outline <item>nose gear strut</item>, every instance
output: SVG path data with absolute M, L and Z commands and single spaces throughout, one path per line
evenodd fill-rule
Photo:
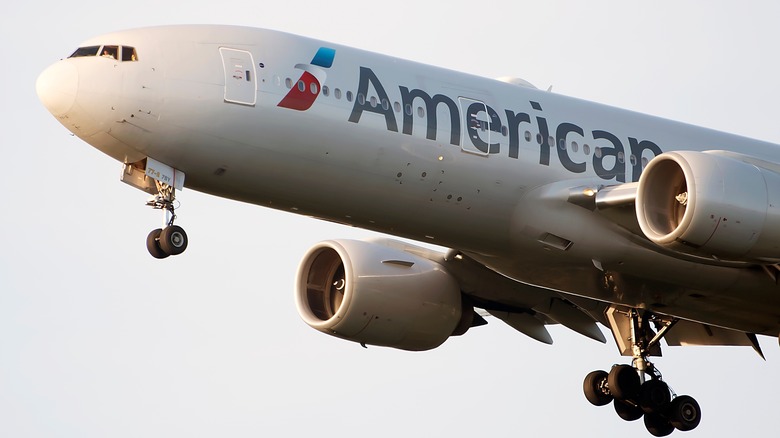
M 585 396 L 592 405 L 603 406 L 612 402 L 617 414 L 626 421 L 633 421 L 643 417 L 645 426 L 652 435 L 660 437 L 669 435 L 675 430 L 688 431 L 697 427 L 701 419 L 701 409 L 696 400 L 689 396 L 677 396 L 662 379 L 661 374 L 647 358 L 652 355 L 660 356 L 660 341 L 673 326 L 677 323 L 678 319 L 662 320 L 649 313 L 636 309 L 620 310 L 611 307 L 607 315 L 619 347 L 625 353 L 630 353 L 633 358 L 632 365 L 614 365 L 609 372 L 600 370 L 589 373 L 584 380 L 583 387 Z M 655 334 L 649 325 L 652 320 L 659 329 Z
M 165 210 L 165 227 L 152 230 L 147 237 L 146 242 L 147 249 L 152 256 L 158 259 L 162 259 L 166 257 L 183 253 L 188 244 L 188 240 L 187 235 L 183 228 L 173 224 L 176 218 L 175 209 L 175 188 L 165 183 L 159 181 L 155 181 L 158 192 L 158 194 L 148 200 L 146 205 L 156 209 Z
M 187 248 L 188 240 L 187 235 L 181 227 L 174 225 L 175 215 L 175 191 L 183 189 L 185 176 L 184 172 L 148 157 L 136 162 L 124 164 L 120 180 L 129 185 L 152 195 L 146 205 L 156 209 L 165 210 L 165 226 L 150 232 L 146 240 L 146 245 L 149 252 L 155 258 L 162 259 L 172 255 L 181 254 Z

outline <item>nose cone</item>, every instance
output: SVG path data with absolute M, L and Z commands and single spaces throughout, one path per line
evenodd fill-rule
M 40 100 L 53 116 L 61 116 L 66 114 L 72 107 L 75 101 L 79 80 L 78 75 L 78 71 L 72 63 L 67 61 L 61 61 L 52 65 L 42 72 L 38 78 L 36 84 L 36 90 Z

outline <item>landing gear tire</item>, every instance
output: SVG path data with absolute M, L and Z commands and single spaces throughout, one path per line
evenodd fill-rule
M 671 401 L 671 394 L 668 385 L 663 381 L 654 379 L 647 381 L 641 385 L 638 401 L 641 408 L 645 413 L 658 413 L 664 411 Z
M 162 259 L 166 258 L 170 255 L 163 250 L 160 246 L 159 242 L 160 236 L 163 230 L 158 228 L 159 229 L 152 230 L 148 235 L 146 241 L 147 250 L 154 258 L 158 259 Z
M 694 398 L 684 395 L 675 398 L 671 403 L 668 414 L 672 425 L 680 431 L 690 431 L 697 427 L 701 420 L 701 410 L 699 405 Z
M 184 229 L 176 225 L 171 225 L 163 229 L 159 237 L 159 245 L 162 250 L 169 255 L 178 255 L 182 253 L 186 250 L 188 243 L 188 239 Z
M 608 377 L 608 386 L 611 393 L 615 398 L 620 400 L 635 399 L 639 394 L 641 383 L 636 369 L 629 365 L 614 365 L 610 371 Z
M 644 414 L 644 424 L 649 433 L 657 437 L 662 437 L 670 435 L 674 431 L 675 427 L 671 424 L 667 418 L 656 413 Z
M 633 421 L 637 420 L 644 415 L 643 409 L 638 406 L 633 404 L 629 404 L 628 402 L 615 399 L 613 403 L 614 404 L 614 408 L 619 417 L 626 421 Z
M 606 388 L 608 376 L 607 372 L 601 370 L 597 370 L 590 373 L 586 376 L 583 385 L 583 389 L 586 399 L 592 404 L 596 406 L 603 406 L 610 403 L 613 399 L 613 397 Z

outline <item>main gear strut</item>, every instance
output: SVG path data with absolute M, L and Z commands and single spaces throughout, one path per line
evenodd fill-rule
M 621 310 L 612 307 L 608 316 L 620 348 L 623 341 L 629 341 L 622 350 L 628 350 L 633 358 L 632 365 L 614 365 L 609 372 L 600 370 L 589 373 L 584 380 L 583 387 L 585 396 L 593 405 L 600 406 L 612 403 L 617 414 L 626 421 L 633 421 L 643 417 L 646 428 L 652 435 L 660 437 L 669 435 L 676 429 L 683 431 L 691 430 L 698 426 L 701 419 L 701 410 L 696 400 L 689 396 L 677 396 L 662 379 L 661 374 L 648 358 L 652 355 L 660 355 L 660 341 L 673 326 L 677 323 L 677 319 L 663 320 L 647 312 L 636 309 Z M 655 333 L 650 325 L 651 320 L 659 328 Z

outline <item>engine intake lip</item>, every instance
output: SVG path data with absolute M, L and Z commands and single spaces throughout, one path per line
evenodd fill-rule
M 345 254 L 339 253 L 338 248 L 324 244 L 319 244 L 312 248 L 305 256 L 299 271 L 296 299 L 299 312 L 306 323 L 314 327 L 332 326 L 336 319 L 340 319 L 348 306 L 348 297 L 351 284 L 349 280 L 348 263 L 344 263 Z
M 639 225 L 646 237 L 657 244 L 669 244 L 679 239 L 692 220 L 695 206 L 695 186 L 691 170 L 685 160 L 673 153 L 668 153 L 659 156 L 652 160 L 643 172 L 640 178 L 636 201 L 636 211 Z

